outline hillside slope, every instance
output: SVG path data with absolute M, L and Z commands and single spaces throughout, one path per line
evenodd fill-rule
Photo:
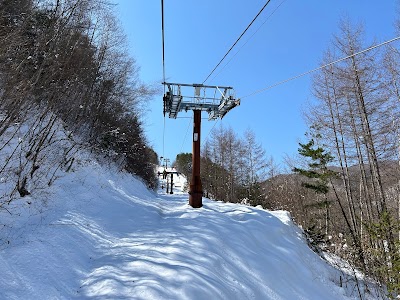
M 157 194 L 147 190 L 143 184 L 131 176 L 118 173 L 93 163 L 67 175 L 58 181 L 50 194 L 41 195 L 49 202 L 46 207 L 34 205 L 42 202 L 28 197 L 21 200 L 20 217 L 14 217 L 13 226 L 0 230 L 2 240 L 9 239 L 0 252 L 0 299 L 244 299 L 356 299 L 357 294 L 352 287 L 342 288 L 338 286 L 340 271 L 333 268 L 308 248 L 299 229 L 293 225 L 286 211 L 269 212 L 259 208 L 212 201 L 205 199 L 203 209 L 192 209 L 187 203 L 187 194 L 165 195 L 162 190 Z

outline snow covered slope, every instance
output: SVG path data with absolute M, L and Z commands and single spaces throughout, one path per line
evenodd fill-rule
M 308 248 L 298 228 L 294 226 L 286 212 L 269 212 L 258 208 L 212 201 L 204 199 L 204 208 L 192 209 L 187 203 L 187 194 L 168 195 L 150 192 L 137 180 L 132 177 L 92 164 L 66 176 L 58 181 L 50 194 L 42 196 L 48 199 L 48 207 L 35 207 L 38 199 L 24 198 L 20 204 L 27 208 L 13 224 L 12 228 L 0 230 L 1 239 L 8 238 L 9 244 L 4 245 L 0 251 L 0 299 L 217 299 L 356 299 L 356 292 L 338 286 L 340 272 L 331 267 Z M 33 202 L 29 207 L 24 202 Z

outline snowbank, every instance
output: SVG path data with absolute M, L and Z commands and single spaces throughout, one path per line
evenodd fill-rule
M 170 195 L 148 191 L 142 184 L 131 176 L 123 174 L 92 164 L 66 176 L 57 182 L 51 193 L 47 195 L 48 206 L 43 212 L 43 206 L 23 215 L 10 228 L 0 230 L 3 239 L 7 238 L 10 242 L 0 250 L 0 299 L 209 299 L 358 299 L 354 290 L 338 287 L 340 272 L 330 266 L 308 248 L 299 229 L 293 225 L 287 212 L 269 212 L 259 208 L 212 201 L 204 199 L 202 209 L 192 209 L 187 203 L 187 195 L 181 193 Z

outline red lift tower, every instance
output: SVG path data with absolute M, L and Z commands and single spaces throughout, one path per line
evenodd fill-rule
M 194 208 L 198 208 L 202 207 L 202 197 L 203 193 L 200 175 L 200 144 L 201 122 L 201 111 L 207 111 L 210 120 L 222 119 L 230 110 L 240 104 L 240 100 L 234 97 L 232 87 L 216 86 L 211 86 L 200 84 L 191 84 L 169 83 L 162 83 L 168 88 L 163 98 L 164 114 L 168 114 L 169 118 L 176 119 L 179 112 L 183 110 L 185 111 L 192 110 L 194 114 L 193 133 L 192 172 L 189 194 L 189 204 Z

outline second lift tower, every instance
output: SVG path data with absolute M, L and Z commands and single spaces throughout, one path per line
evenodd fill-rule
M 232 87 L 218 86 L 211 86 L 200 84 L 193 84 L 171 83 L 164 82 L 163 84 L 168 88 L 163 98 L 164 114 L 168 114 L 169 118 L 176 119 L 179 112 L 183 110 L 185 111 L 192 110 L 194 114 L 193 131 L 192 172 L 192 176 L 190 181 L 189 198 L 189 204 L 194 208 L 198 208 L 202 207 L 202 197 L 203 193 L 200 175 L 200 144 L 201 122 L 201 111 L 207 111 L 210 120 L 222 119 L 230 110 L 240 104 L 240 100 L 234 97 Z

